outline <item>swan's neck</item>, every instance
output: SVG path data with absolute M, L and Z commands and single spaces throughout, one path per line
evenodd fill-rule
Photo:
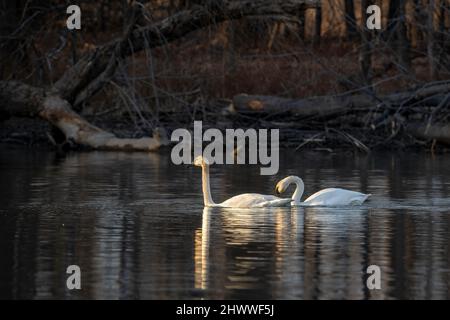
M 295 183 L 296 187 L 295 191 L 292 197 L 293 202 L 296 204 L 300 204 L 302 195 L 303 195 L 304 191 L 304 184 L 302 180 L 303 179 L 298 178 L 292 180 L 291 183 Z
M 209 166 L 207 165 L 203 165 L 202 168 L 202 187 L 204 202 L 204 206 L 206 206 L 206 207 L 215 205 L 215 204 L 212 199 L 210 190 L 209 171 Z

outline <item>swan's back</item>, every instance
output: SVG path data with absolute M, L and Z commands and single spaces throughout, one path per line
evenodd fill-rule
M 241 194 L 233 197 L 219 204 L 220 207 L 236 208 L 269 207 L 281 207 L 290 205 L 291 199 L 285 199 L 281 198 L 271 195 L 265 195 L 253 193 L 244 193 L 246 194 Z
M 365 194 L 358 192 L 337 188 L 328 188 L 320 191 L 312 195 L 306 199 L 303 203 L 307 205 L 324 206 L 336 206 L 355 205 L 359 205 L 361 204 L 370 197 L 370 194 Z

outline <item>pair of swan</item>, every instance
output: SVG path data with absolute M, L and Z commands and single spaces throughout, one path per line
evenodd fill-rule
M 194 165 L 202 168 L 202 188 L 205 207 L 240 208 L 284 207 L 285 206 L 333 206 L 356 205 L 361 204 L 371 195 L 338 188 L 328 188 L 320 191 L 310 196 L 303 202 L 300 201 L 304 191 L 304 184 L 301 178 L 294 176 L 288 176 L 277 183 L 276 188 L 276 193 L 284 193 L 291 183 L 296 185 L 296 189 L 291 199 L 289 198 L 281 198 L 271 195 L 265 195 L 253 193 L 247 193 L 235 196 L 221 203 L 216 204 L 212 199 L 210 189 L 209 168 L 209 164 L 208 160 L 199 155 L 194 161 Z

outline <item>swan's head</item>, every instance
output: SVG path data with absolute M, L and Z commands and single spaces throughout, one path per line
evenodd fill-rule
M 289 185 L 290 184 L 285 182 L 286 179 L 282 179 L 284 180 L 279 181 L 276 186 L 275 190 L 277 194 L 281 194 L 285 192 Z
M 194 165 L 197 166 L 201 167 L 205 165 L 209 165 L 209 161 L 205 158 L 202 156 L 197 156 L 194 161 Z
M 294 176 L 289 176 L 279 181 L 276 186 L 275 190 L 277 194 L 281 194 L 285 192 L 288 188 L 290 184 L 294 183 L 298 183 L 303 184 L 303 182 L 300 177 Z

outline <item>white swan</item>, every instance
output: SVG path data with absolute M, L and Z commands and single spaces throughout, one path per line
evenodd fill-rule
M 236 208 L 246 208 L 269 207 L 278 207 L 289 206 L 292 200 L 280 198 L 272 195 L 265 195 L 253 193 L 248 193 L 235 196 L 221 203 L 217 204 L 212 200 L 210 189 L 209 172 L 209 164 L 208 160 L 199 155 L 194 161 L 194 165 L 197 166 L 202 167 L 202 186 L 204 202 L 204 207 L 213 207 Z
M 304 191 L 304 184 L 302 179 L 296 176 L 288 176 L 277 183 L 276 188 L 276 192 L 280 194 L 286 191 L 290 184 L 295 184 L 296 188 L 292 198 L 291 206 L 337 206 L 356 205 L 360 205 L 372 195 L 370 194 L 365 194 L 358 192 L 337 188 L 330 188 L 324 189 L 310 196 L 303 202 L 300 201 Z

